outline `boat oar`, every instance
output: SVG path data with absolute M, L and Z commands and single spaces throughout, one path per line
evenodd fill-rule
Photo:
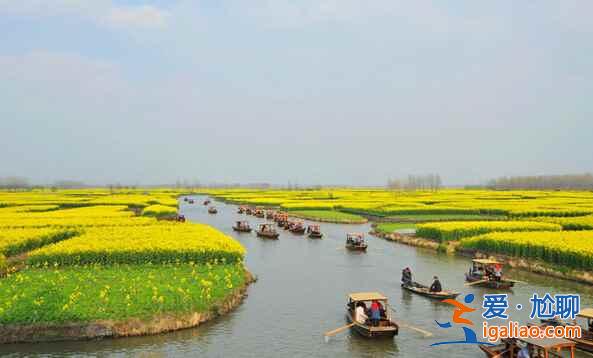
M 527 282 L 518 280 L 509 279 L 506 281 L 510 281 L 516 283 L 527 284 Z
M 408 323 L 398 320 L 398 322 L 397 322 L 401 327 L 408 328 L 417 332 L 421 333 L 425 338 L 433 336 L 434 335 L 430 332 L 414 326 L 408 324 Z M 388 307 L 392 312 L 397 313 L 393 307 L 389 306 Z
M 430 337 L 434 335 L 430 332 L 417 327 L 412 326 L 406 323 L 399 321 L 398 322 L 398 323 L 401 327 L 408 328 L 412 330 L 416 331 L 420 333 L 426 337 Z
M 326 332 L 325 331 L 324 336 L 332 336 L 345 330 L 355 325 L 355 323 L 350 323 L 350 324 L 340 327 L 331 331 Z
M 490 281 L 488 280 L 478 280 L 480 281 L 469 282 L 471 283 L 466 283 L 463 285 L 468 286 L 472 286 L 478 284 L 484 283 Z
M 324 333 L 324 335 L 326 342 L 328 341 L 330 337 L 345 330 L 354 326 L 356 324 L 354 323 L 350 323 L 350 324 L 340 327 L 330 331 Z

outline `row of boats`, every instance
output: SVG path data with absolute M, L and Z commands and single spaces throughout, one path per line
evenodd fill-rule
M 316 224 L 305 225 L 304 221 L 300 220 L 292 220 L 286 212 L 271 210 L 265 210 L 261 207 L 239 206 L 237 212 L 240 214 L 252 215 L 258 218 L 263 218 L 274 221 L 279 228 L 289 231 L 294 234 L 301 235 L 307 234 L 310 239 L 320 239 L 324 236 L 321 230 L 320 225 Z M 353 251 L 366 251 L 368 246 L 362 233 L 348 233 L 346 239 L 346 249 Z M 259 237 L 271 239 L 279 239 L 279 233 L 272 223 L 262 223 L 257 225 L 256 234 Z M 232 227 L 234 231 L 249 233 L 254 231 L 247 220 L 238 220 Z M 217 214 L 218 210 L 213 206 L 208 207 L 208 213 L 213 214 Z M 211 200 L 207 199 L 203 201 L 203 205 L 207 206 L 211 204 Z M 184 198 L 184 200 L 190 204 L 194 203 L 193 199 Z
M 323 238 L 323 234 L 321 233 L 320 226 L 315 224 L 309 225 L 305 228 L 304 224 L 299 223 L 294 225 L 284 227 L 284 229 L 298 235 L 302 235 L 306 233 L 309 238 L 315 239 L 319 239 Z M 279 239 L 279 233 L 272 223 L 262 223 L 258 225 L 256 232 L 257 236 L 272 239 Z M 248 221 L 241 220 L 243 221 L 236 221 L 232 228 L 237 232 L 252 232 L 252 229 Z
M 307 234 L 308 237 L 312 239 L 320 239 L 324 237 L 319 224 L 311 224 L 305 227 L 304 223 L 298 221 L 296 222 L 289 222 L 281 227 L 297 235 Z M 368 246 L 364 239 L 364 235 L 361 233 L 348 233 L 346 240 L 346 248 L 353 251 L 366 251 Z M 271 239 L 279 239 L 279 234 L 273 223 L 262 223 L 257 226 L 256 235 L 259 237 Z M 252 232 L 252 229 L 248 221 L 242 220 L 240 221 L 236 221 L 232 228 L 237 232 Z
M 274 221 L 278 227 L 296 234 L 307 234 L 309 238 L 320 239 L 324 236 L 321 231 L 319 224 L 311 224 L 307 226 L 302 220 L 291 220 L 287 212 L 269 210 L 265 210 L 261 207 L 239 206 L 237 213 L 241 214 L 252 215 L 259 218 L 264 218 Z M 360 233 L 348 233 L 346 237 L 346 248 L 352 251 L 366 251 L 368 246 L 364 238 L 364 234 Z M 264 224 L 259 224 L 256 233 L 259 237 L 278 239 L 279 234 L 273 224 L 266 223 Z M 251 230 L 248 222 L 244 221 L 237 221 L 233 229 L 240 232 L 245 231 L 250 232 Z
M 311 224 L 307 226 L 301 221 L 277 221 L 278 226 L 295 234 L 300 235 L 307 234 L 309 238 L 315 239 L 319 239 L 323 238 L 323 233 L 321 232 L 320 225 L 315 224 Z M 257 226 L 256 234 L 260 237 L 274 239 L 278 239 L 279 233 L 273 223 L 262 223 Z M 244 220 L 234 222 L 233 230 L 239 232 L 251 232 L 252 229 L 248 221 Z

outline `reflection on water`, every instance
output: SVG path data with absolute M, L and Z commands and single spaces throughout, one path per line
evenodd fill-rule
M 189 220 L 207 223 L 238 239 L 247 248 L 246 266 L 260 279 L 248 289 L 249 296 L 242 305 L 230 314 L 196 328 L 154 336 L 81 342 L 67 342 L 1 346 L 0 354 L 12 356 L 42 355 L 50 357 L 68 355 L 80 356 L 203 357 L 402 357 L 482 357 L 481 351 L 475 346 L 444 346 L 433 349 L 430 344 L 439 341 L 462 339 L 464 335 L 460 328 L 438 329 L 434 321 L 446 322 L 451 320 L 451 306 L 400 290 L 399 283 L 401 269 L 410 266 L 417 281 L 429 284 L 434 274 L 438 275 L 445 288 L 479 296 L 489 291 L 475 287 L 464 287 L 463 275 L 469 267 L 469 259 L 436 253 L 431 250 L 419 249 L 367 236 L 370 245 L 367 253 L 349 252 L 344 247 L 346 232 L 369 232 L 369 225 L 351 225 L 321 224 L 325 239 L 311 240 L 280 229 L 280 240 L 269 240 L 257 238 L 254 233 L 236 233 L 231 230 L 235 220 L 248 219 L 253 227 L 267 220 L 237 214 L 235 205 L 216 203 L 220 213 L 210 216 L 199 197 L 194 205 L 181 204 L 181 210 Z M 430 331 L 435 336 L 427 338 L 415 331 L 402 327 L 399 335 L 392 340 L 368 340 L 346 330 L 326 342 L 322 333 L 347 324 L 344 317 L 347 293 L 357 291 L 380 291 L 387 295 L 396 311 L 394 317 L 402 323 Z M 529 298 L 534 291 L 541 294 L 548 292 L 581 293 L 583 307 L 592 305 L 593 288 L 566 281 L 561 281 L 520 271 L 508 270 L 508 274 L 514 278 L 529 283 L 517 285 L 508 295 L 512 307 L 519 303 L 529 308 Z M 512 319 L 524 322 L 530 321 L 528 309 L 520 312 L 510 311 Z M 480 328 L 482 319 L 479 310 L 467 316 Z M 475 309 L 480 301 L 476 300 Z

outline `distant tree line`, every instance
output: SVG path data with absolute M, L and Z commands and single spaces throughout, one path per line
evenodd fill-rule
M 388 188 L 392 190 L 404 190 L 408 191 L 423 190 L 438 191 L 442 185 L 442 181 L 440 175 L 435 173 L 436 174 L 416 175 L 408 175 L 407 178 L 399 179 L 389 179 L 387 185 Z
M 545 189 L 550 190 L 556 189 L 573 190 L 593 190 L 593 174 L 589 173 L 585 173 L 583 174 L 551 175 L 531 176 L 520 176 L 502 177 L 495 179 L 489 181 L 486 186 L 491 189 L 502 190 L 509 190 L 513 189 L 522 190 L 541 190 Z
M 7 190 L 27 190 L 31 188 L 31 186 L 28 179 L 24 177 L 12 176 L 7 177 L 0 177 L 0 189 Z
M 31 184 L 28 178 L 24 177 L 16 176 L 9 176 L 5 177 L 0 177 L 0 190 L 18 191 L 49 188 L 52 190 L 63 189 L 74 189 L 87 187 L 87 185 L 81 181 L 71 180 L 60 180 L 56 181 L 52 184 L 48 185 Z

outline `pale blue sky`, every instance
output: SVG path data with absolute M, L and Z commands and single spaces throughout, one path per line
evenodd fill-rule
M 389 177 L 438 172 L 447 184 L 474 183 L 502 175 L 575 173 L 593 170 L 593 42 L 592 1 L 468 1 L 258 0 L 147 1 L 73 0 L 0 0 L 0 133 L 2 138 L 0 176 L 21 175 L 42 183 L 65 178 L 100 184 L 117 181 L 140 184 L 173 182 L 179 178 L 198 179 L 204 182 L 248 182 L 265 181 L 274 183 L 380 185 Z

